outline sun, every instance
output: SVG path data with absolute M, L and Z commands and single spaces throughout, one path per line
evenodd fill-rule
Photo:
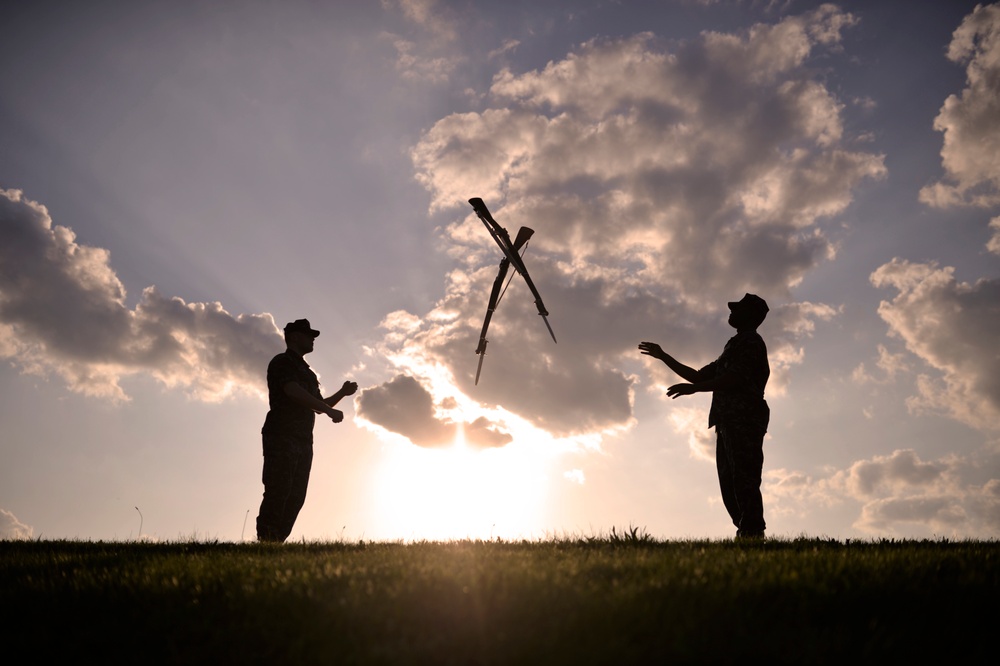
M 443 448 L 422 448 L 400 439 L 386 443 L 382 464 L 377 471 L 373 488 L 379 531 L 392 538 L 408 540 L 505 539 L 538 537 L 544 530 L 550 474 L 550 457 L 527 443 L 516 439 L 505 447 L 477 450 L 468 446 L 460 427 L 455 441 Z

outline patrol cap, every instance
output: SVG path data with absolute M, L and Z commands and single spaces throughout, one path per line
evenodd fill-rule
M 319 336 L 320 332 L 311 328 L 310 322 L 306 319 L 298 319 L 293 322 L 287 323 L 284 328 L 284 333 L 299 332 L 308 334 L 315 338 Z
M 746 293 L 740 301 L 734 302 L 729 302 L 728 306 L 731 311 L 745 311 L 755 314 L 762 321 L 768 312 L 769 308 L 764 300 L 755 294 Z

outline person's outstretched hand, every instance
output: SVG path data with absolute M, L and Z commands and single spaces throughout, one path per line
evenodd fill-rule
M 674 399 L 679 396 L 686 395 L 690 395 L 696 392 L 693 384 L 687 383 L 681 383 L 669 386 L 666 395 Z
M 661 360 L 664 358 L 665 354 L 659 344 L 645 341 L 640 343 L 638 347 L 641 353 Z

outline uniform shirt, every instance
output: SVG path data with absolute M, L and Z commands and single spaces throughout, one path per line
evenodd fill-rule
M 708 380 L 731 373 L 737 378 L 737 384 L 734 388 L 714 391 L 709 417 L 709 428 L 721 423 L 727 426 L 745 426 L 766 431 L 769 418 L 769 409 L 764 398 L 764 390 L 770 374 L 765 343 L 756 331 L 744 331 L 731 338 L 726 344 L 722 353 L 718 359 L 699 370 L 699 380 Z
M 300 385 L 316 398 L 322 400 L 318 379 L 306 361 L 300 355 L 288 350 L 272 358 L 268 366 L 267 375 L 270 408 L 261 433 L 268 434 L 283 435 L 312 442 L 312 433 L 315 420 L 315 411 L 300 404 L 287 395 L 284 390 L 285 385 L 290 382 Z

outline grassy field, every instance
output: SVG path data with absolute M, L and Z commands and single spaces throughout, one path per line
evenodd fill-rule
M 236 544 L 232 543 L 0 542 L 0 601 L 7 619 L 2 622 L 3 654 L 39 659 L 93 657 L 100 663 L 169 663 L 600 664 L 780 662 L 785 663 L 919 663 L 936 656 L 955 664 L 985 659 L 994 652 L 1000 594 L 1000 546 L 999 542 L 772 540 L 747 544 L 728 541 L 656 541 L 634 532 L 598 539 L 516 542 Z

